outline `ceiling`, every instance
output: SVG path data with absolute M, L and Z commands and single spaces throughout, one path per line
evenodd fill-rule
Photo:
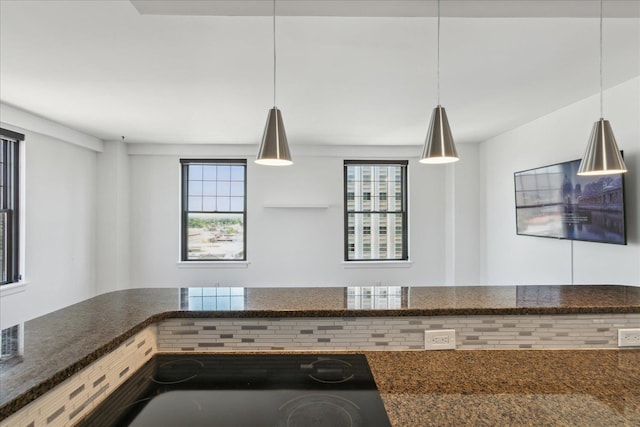
M 269 109 L 273 106 L 273 26 L 271 1 L 136 1 L 118 0 L 22 1 L 0 0 L 0 100 L 107 141 L 125 136 L 128 143 L 175 143 L 258 144 Z M 276 26 L 277 68 L 277 105 L 281 109 L 292 150 L 298 145 L 422 145 L 432 108 L 437 104 L 436 2 L 391 0 L 278 0 Z M 440 65 L 441 104 L 446 107 L 456 143 L 478 143 L 599 92 L 599 1 L 542 0 L 441 1 Z M 604 87 L 611 87 L 640 75 L 640 0 L 604 1 Z M 594 109 L 592 120 L 598 119 L 599 111 Z

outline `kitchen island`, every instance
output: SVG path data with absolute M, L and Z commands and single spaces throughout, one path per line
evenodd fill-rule
M 612 344 L 617 326 L 640 328 L 640 287 L 598 286 L 409 287 L 397 289 L 339 288 L 206 288 L 192 293 L 189 288 L 124 290 L 101 295 L 30 321 L 24 325 L 24 354 L 19 360 L 0 366 L 0 420 L 4 420 L 43 395 L 122 347 L 138 347 L 149 358 L 156 352 L 245 351 L 311 351 L 361 350 L 367 354 L 385 404 L 397 396 L 416 392 L 408 381 L 404 390 L 395 386 L 388 390 L 389 381 L 380 366 L 403 366 L 402 371 L 425 384 L 432 384 L 433 375 L 405 369 L 423 358 L 433 360 L 483 352 L 421 352 L 417 351 L 425 329 L 448 329 L 448 322 L 479 322 L 479 326 L 466 332 L 469 324 L 455 323 L 453 327 L 462 334 L 456 348 L 487 348 L 503 355 L 505 362 L 520 357 L 534 357 L 538 352 L 508 351 L 503 345 L 514 345 L 518 348 L 615 348 Z M 517 341 L 502 344 L 500 336 L 494 342 L 489 334 L 512 333 L 523 338 L 533 336 L 536 330 L 543 330 L 538 341 Z M 564 332 L 568 325 L 578 326 L 589 322 L 599 337 L 572 337 L 571 332 Z M 285 329 L 286 322 L 294 322 L 299 334 L 282 342 L 273 331 Z M 637 358 L 638 350 L 596 352 L 619 358 Z M 341 342 L 341 337 L 357 336 L 364 327 L 369 333 L 361 339 L 364 344 L 353 348 L 354 342 Z M 157 343 L 150 347 L 151 338 L 141 338 L 132 346 L 135 337 L 150 328 Z M 65 416 L 71 410 L 63 404 L 54 418 Z M 536 323 L 532 331 L 523 329 L 533 319 Z M 226 326 L 233 326 L 239 335 L 225 331 Z M 638 380 L 638 371 L 631 369 L 629 375 Z M 216 289 L 215 298 L 209 300 L 210 289 Z M 391 419 L 396 405 L 388 405 Z M 272 338 L 273 343 L 265 349 L 263 344 Z M 128 367 L 119 372 L 125 380 Z M 388 329 L 372 330 L 388 323 Z M 530 394 L 535 391 L 524 388 L 521 393 Z M 589 354 L 574 351 L 561 354 Z M 575 365 L 588 366 L 575 359 Z M 304 340 L 309 345 L 298 347 Z M 629 391 L 637 397 L 637 389 Z M 249 337 L 240 333 L 256 334 Z

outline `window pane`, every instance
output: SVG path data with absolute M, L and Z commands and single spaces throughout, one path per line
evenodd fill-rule
M 244 259 L 244 227 L 242 214 L 196 214 L 190 213 L 188 216 L 188 260 Z
M 220 181 L 229 181 L 231 176 L 231 166 L 227 165 L 218 165 L 217 168 L 217 180 Z
M 244 209 L 244 198 L 242 197 L 231 197 L 230 200 L 230 211 L 243 211 Z
M 232 166 L 231 169 L 231 180 L 234 181 L 244 181 L 244 166 Z
M 202 200 L 202 210 L 205 211 L 210 211 L 208 212 L 216 211 L 216 198 L 214 197 L 203 197 Z
M 202 195 L 202 181 L 189 181 L 189 186 L 188 190 L 190 196 L 195 196 Z
M 191 211 L 202 211 L 202 198 L 200 197 L 189 197 L 188 200 L 188 210 Z
M 202 180 L 203 166 L 198 164 L 191 164 L 193 165 L 189 165 L 189 170 L 188 172 L 189 176 L 189 180 Z
M 230 194 L 230 182 L 226 181 L 221 182 L 219 180 L 217 183 L 217 195 L 220 196 L 229 196 Z
M 205 180 L 216 180 L 216 171 L 217 167 L 214 165 L 203 165 L 203 174 L 202 179 Z
M 230 189 L 230 195 L 233 196 L 244 196 L 244 182 L 231 182 Z
M 228 197 L 217 197 L 217 211 L 222 212 L 227 212 L 231 210 L 230 207 L 230 198 Z
M 202 184 L 202 194 L 206 196 L 215 196 L 216 194 L 216 182 L 214 181 L 203 181 Z

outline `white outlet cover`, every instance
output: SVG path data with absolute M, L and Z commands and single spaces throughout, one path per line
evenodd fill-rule
M 638 329 L 618 329 L 618 347 L 640 347 L 640 328 Z
M 445 330 L 425 330 L 425 350 L 434 350 L 455 349 L 456 347 L 455 329 L 449 329 Z

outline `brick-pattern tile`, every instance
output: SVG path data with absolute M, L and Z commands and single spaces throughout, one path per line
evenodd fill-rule
M 148 361 L 157 352 L 156 337 L 156 326 L 151 326 L 128 340 L 114 351 L 98 360 L 1 422 L 0 427 L 49 426 L 70 426 L 86 415 L 133 373 Z
M 202 351 L 216 351 L 271 350 L 275 348 L 289 350 L 399 350 L 423 349 L 424 344 L 424 331 L 435 329 L 456 329 L 456 349 L 588 349 L 617 347 L 617 329 L 622 328 L 640 327 L 640 314 L 577 314 L 573 315 L 518 315 L 413 317 L 338 318 L 220 319 L 176 319 L 160 322 L 158 326 L 158 348 L 159 352 Z

